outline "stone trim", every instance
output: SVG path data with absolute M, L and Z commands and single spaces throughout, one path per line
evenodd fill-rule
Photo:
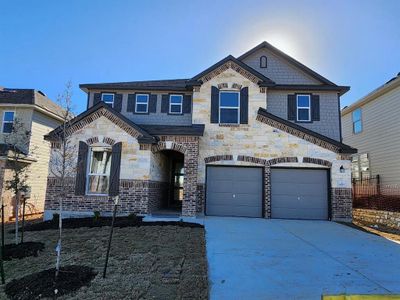
M 239 155 L 237 159 L 239 161 L 248 162 L 262 165 L 269 166 L 270 166 L 281 163 L 297 163 L 298 161 L 297 157 L 282 157 L 270 159 L 269 160 L 253 157 L 249 156 Z
M 185 154 L 187 151 L 186 147 L 185 147 L 181 144 L 176 143 L 171 141 L 166 141 L 168 142 L 160 142 L 156 145 L 152 145 L 151 147 L 151 151 L 154 153 L 164 150 L 172 150 Z
M 151 144 L 139 144 L 139 150 L 150 150 L 151 148 Z
M 218 89 L 224 89 L 228 88 L 228 83 L 222 83 L 218 84 Z
M 234 89 L 241 90 L 242 86 L 241 84 L 236 83 L 232 83 L 232 89 Z
M 160 136 L 160 141 L 172 141 L 178 143 L 190 143 L 195 142 L 195 143 L 199 141 L 199 137 L 197 136 Z
M 142 134 L 127 123 L 106 109 L 106 108 L 102 107 L 91 114 L 85 117 L 69 127 L 66 131 L 67 135 L 71 135 L 75 132 L 81 129 L 90 124 L 99 118 L 103 116 L 110 120 L 110 121 L 118 126 L 126 132 L 133 137 L 138 138 L 142 136 Z
M 256 76 L 248 71 L 244 69 L 234 62 L 232 61 L 227 61 L 227 62 L 215 69 L 209 73 L 200 78 L 203 83 L 209 81 L 220 74 L 229 69 L 231 69 L 235 71 L 252 82 L 256 84 L 258 84 L 258 83 L 261 79 Z
M 340 150 L 339 147 L 337 147 L 327 142 L 298 130 L 288 126 L 279 122 L 258 114 L 256 118 L 256 120 L 286 132 L 297 137 L 305 140 L 316 145 L 334 152 L 339 154 Z
M 50 141 L 50 147 L 53 149 L 59 149 L 61 148 L 61 144 L 60 142 L 56 142 L 52 141 L 51 143 Z
M 316 164 L 328 167 L 331 167 L 332 165 L 332 163 L 326 160 L 322 159 L 307 157 L 303 157 L 303 163 L 309 163 Z
M 223 161 L 227 160 L 228 161 L 232 161 L 233 159 L 233 155 L 213 155 L 215 156 L 211 156 L 204 158 L 205 163 L 209 163 L 219 161 Z

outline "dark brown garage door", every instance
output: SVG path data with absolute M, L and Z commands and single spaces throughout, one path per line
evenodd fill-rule
M 271 210 L 272 218 L 305 219 L 317 219 L 324 220 L 328 219 L 328 181 L 327 170 L 315 169 L 273 168 L 271 171 Z
M 207 172 L 206 215 L 233 216 L 262 217 L 262 198 L 263 192 L 262 185 L 263 175 L 262 168 L 244 167 L 209 166 L 207 166 Z

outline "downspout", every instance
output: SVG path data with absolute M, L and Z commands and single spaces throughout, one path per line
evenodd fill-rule
M 340 142 L 344 142 L 342 140 L 342 127 L 341 116 L 340 101 L 340 95 L 339 93 L 337 94 L 338 100 L 338 108 L 339 124 L 339 128 Z

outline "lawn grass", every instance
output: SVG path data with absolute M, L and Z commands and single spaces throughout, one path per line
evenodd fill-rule
M 63 232 L 62 265 L 84 265 L 94 268 L 98 274 L 88 287 L 84 287 L 73 293 L 57 299 L 208 299 L 207 265 L 205 249 L 205 237 L 204 228 L 194 228 L 174 226 L 142 226 L 136 227 L 114 228 L 113 241 L 106 279 L 102 279 L 102 274 L 109 231 L 110 227 L 66 229 Z M 36 257 L 29 257 L 5 262 L 6 282 L 37 272 L 55 267 L 55 248 L 58 234 L 57 230 L 25 231 L 25 240 L 45 243 L 45 249 Z M 13 234 L 6 233 L 6 243 L 13 243 Z M 0 290 L 0 299 L 6 298 L 3 286 Z

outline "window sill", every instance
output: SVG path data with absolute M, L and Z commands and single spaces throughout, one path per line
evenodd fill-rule
M 238 127 L 242 124 L 238 124 L 234 123 L 236 124 L 226 123 L 219 123 L 219 127 Z

